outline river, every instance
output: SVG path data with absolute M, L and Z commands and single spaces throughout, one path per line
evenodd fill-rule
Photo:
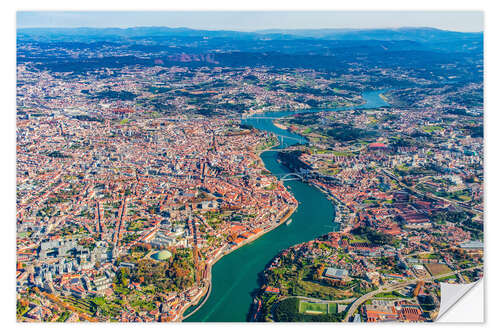
M 299 203 L 298 207 L 291 217 L 293 221 L 290 225 L 283 224 L 252 242 L 236 250 L 220 259 L 212 268 L 212 288 L 210 296 L 202 307 L 185 321 L 190 322 L 242 322 L 246 320 L 252 301 L 251 293 L 258 287 L 258 275 L 276 254 L 293 245 L 311 240 L 326 233 L 338 230 L 339 226 L 333 223 L 335 211 L 333 204 L 322 192 L 312 185 L 298 181 L 293 180 L 284 182 Z M 242 121 L 259 129 L 288 137 L 284 138 L 280 147 L 286 147 L 296 143 L 301 136 L 274 126 L 271 119 L 253 119 L 261 117 L 282 117 L 304 112 L 333 111 L 338 111 L 352 108 L 343 107 L 334 109 L 321 109 L 285 112 L 271 112 L 255 115 Z M 282 174 L 290 171 L 277 161 L 277 151 L 266 151 L 260 155 L 266 167 L 272 174 Z M 378 95 L 384 91 L 373 91 L 362 93 L 366 103 L 356 108 L 372 108 L 389 105 Z

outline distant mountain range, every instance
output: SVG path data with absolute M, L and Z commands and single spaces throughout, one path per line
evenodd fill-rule
M 468 33 L 442 30 L 431 28 L 365 29 L 262 30 L 253 32 L 198 30 L 183 28 L 153 27 L 137 27 L 133 28 L 21 28 L 17 30 L 18 46 L 28 43 L 36 44 L 39 48 L 18 48 L 18 62 L 30 62 L 41 63 L 42 68 L 49 68 L 53 70 L 70 70 L 106 67 L 112 68 L 133 64 L 153 65 L 158 62 L 167 65 L 183 64 L 189 66 L 213 66 L 218 65 L 238 67 L 251 66 L 272 66 L 278 68 L 310 68 L 341 72 L 351 68 L 355 62 L 358 66 L 411 68 L 417 70 L 424 65 L 438 73 L 451 63 L 455 69 L 461 68 L 463 77 L 471 74 L 478 65 L 482 66 L 483 48 L 483 33 Z M 104 52 L 108 57 L 75 60 L 66 50 L 92 50 Z
M 151 37 L 166 36 L 193 37 L 231 38 L 246 39 L 288 39 L 307 38 L 337 40 L 408 40 L 421 42 L 442 41 L 457 39 L 466 40 L 482 38 L 483 32 L 457 32 L 424 27 L 418 28 L 372 29 L 277 29 L 259 30 L 252 32 L 247 32 L 224 30 L 198 30 L 187 28 L 149 27 L 117 28 L 21 28 L 17 29 L 18 36 L 34 38 L 46 38 L 50 36 L 99 36 L 103 38 L 115 37 L 116 38 Z
M 449 31 L 432 28 L 365 29 L 303 29 L 293 30 L 283 29 L 261 30 L 253 32 L 230 31 L 224 30 L 197 30 L 186 28 L 152 27 L 135 27 L 133 28 L 21 28 L 17 30 L 17 38 L 21 41 L 56 42 L 125 42 L 143 44 L 161 44 L 167 39 L 177 38 L 199 40 L 206 40 L 208 44 L 213 44 L 214 40 L 253 41 L 267 42 L 293 40 L 297 41 L 302 40 L 302 44 L 314 44 L 314 40 L 343 41 L 407 41 L 416 42 L 426 46 L 422 47 L 412 46 L 417 49 L 430 49 L 443 51 L 462 52 L 473 50 L 483 50 L 483 32 L 472 33 Z
M 304 37 L 321 39 L 342 40 L 408 40 L 421 42 L 438 41 L 444 41 L 454 39 L 458 39 L 467 40 L 471 39 L 482 38 L 483 34 L 482 32 L 473 33 L 450 31 L 424 27 L 420 28 L 406 27 L 401 28 L 387 29 L 300 29 L 292 30 L 280 29 L 260 30 L 255 32 L 262 34 L 283 35 L 289 35 L 297 37 Z

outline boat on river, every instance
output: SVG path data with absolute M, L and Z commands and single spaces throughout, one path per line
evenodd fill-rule
M 286 223 L 286 225 L 290 225 L 291 224 L 293 220 L 291 219 L 289 219 Z

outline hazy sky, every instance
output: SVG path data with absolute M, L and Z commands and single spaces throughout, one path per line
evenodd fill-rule
M 273 28 L 294 29 L 337 28 L 380 28 L 405 27 L 433 27 L 447 30 L 462 31 L 483 31 L 483 13 L 479 11 L 315 11 L 225 11 L 185 12 L 175 11 L 159 11 L 155 12 L 145 11 L 130 12 L 94 11 L 81 12 L 47 11 L 29 12 L 17 12 L 17 27 L 119 27 L 152 26 L 185 27 L 196 29 L 221 30 L 235 30 L 248 31 Z

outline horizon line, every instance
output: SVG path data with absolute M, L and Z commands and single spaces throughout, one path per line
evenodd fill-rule
M 330 28 L 326 27 L 310 28 L 265 28 L 256 30 L 232 29 L 219 29 L 197 28 L 192 28 L 185 26 L 170 26 L 150 25 L 152 26 L 144 25 L 136 25 L 134 26 L 110 26 L 106 27 L 94 26 L 77 26 L 73 27 L 69 26 L 16 26 L 16 30 L 25 29 L 102 29 L 100 30 L 109 29 L 122 29 L 120 30 L 139 28 L 157 28 L 180 29 L 184 29 L 196 31 L 223 31 L 234 32 L 253 33 L 257 33 L 270 30 L 295 31 L 301 30 L 302 31 L 327 30 L 348 30 L 352 31 L 375 30 L 382 30 L 415 29 L 431 29 L 448 32 L 469 33 L 484 33 L 484 29 L 475 31 L 469 31 L 445 29 L 429 26 L 421 25 L 423 26 L 403 26 L 383 27 L 361 28 L 352 28 L 348 27 L 344 28 Z

